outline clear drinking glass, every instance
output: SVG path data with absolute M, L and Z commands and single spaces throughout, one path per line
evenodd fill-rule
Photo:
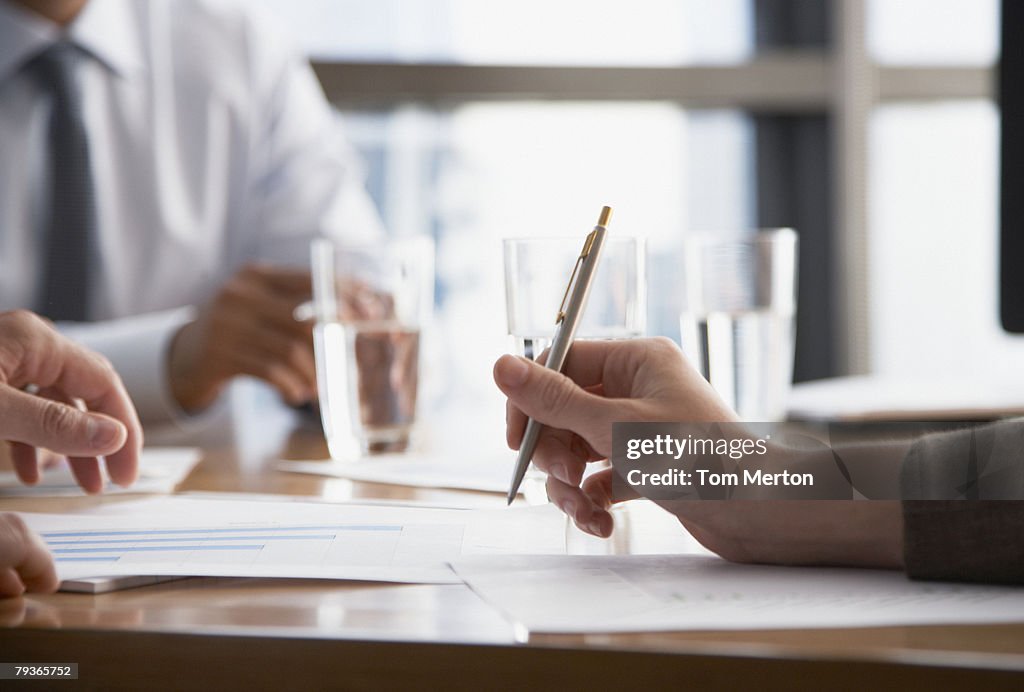
M 514 339 L 515 353 L 534 359 L 550 346 L 556 327 L 555 319 L 572 271 L 583 244 L 584 236 L 574 237 L 505 239 L 504 244 L 504 261 L 508 332 Z M 646 325 L 645 239 L 608 235 L 583 317 L 575 338 L 619 339 L 642 336 Z
M 696 235 L 684 242 L 683 263 L 685 294 L 680 322 L 682 349 L 727 403 L 746 421 L 778 421 L 784 418 L 792 377 L 795 331 L 797 266 L 797 233 L 788 228 L 762 230 L 739 236 Z
M 354 459 L 367 454 L 404 451 L 408 448 L 416 419 L 420 373 L 421 336 L 432 312 L 434 276 L 432 240 L 426 237 L 413 237 L 360 246 L 337 246 L 327 240 L 315 240 L 311 248 L 315 320 L 314 341 L 320 405 L 323 425 L 330 453 L 334 459 Z
M 556 316 L 584 241 L 584 235 L 576 237 L 518 238 L 504 240 L 504 263 L 508 330 L 514 341 L 514 353 L 534 360 L 551 344 L 556 328 Z M 644 238 L 608 236 L 575 339 L 621 339 L 642 336 L 646 326 L 646 259 Z M 523 495 L 529 504 L 546 503 L 545 476 L 531 465 L 522 484 Z

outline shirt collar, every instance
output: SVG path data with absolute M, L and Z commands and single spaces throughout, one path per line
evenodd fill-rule
M 138 26 L 134 23 L 132 8 L 127 0 L 89 0 L 78 17 L 73 21 L 69 28 L 69 36 L 75 44 L 91 53 L 116 73 L 127 77 L 144 66 Z
M 129 3 L 123 0 L 90 0 L 68 28 L 66 36 L 75 44 L 89 52 L 117 74 L 127 76 L 143 67 L 143 57 L 138 34 L 134 29 Z M 7 0 L 0 0 L 0 82 L 16 71 L 27 61 L 50 45 L 62 39 L 66 35 L 58 25 Z
M 0 80 L 5 79 L 14 72 L 26 61 L 60 38 L 60 32 L 57 26 L 41 17 L 10 2 L 0 1 Z

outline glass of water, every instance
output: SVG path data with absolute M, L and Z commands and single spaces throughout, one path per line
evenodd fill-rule
M 684 242 L 683 263 L 685 293 L 680 321 L 682 349 L 722 397 L 745 421 L 778 421 L 784 418 L 792 378 L 795 332 L 797 266 L 797 233 L 788 228 L 762 230 L 739 236 L 695 235 Z
M 504 240 L 504 263 L 508 330 L 514 341 L 514 353 L 535 360 L 551 345 L 556 329 L 556 318 L 572 272 L 583 245 L 583 234 L 577 237 L 517 238 Z M 576 333 L 576 339 L 622 339 L 642 336 L 646 326 L 646 259 L 644 238 L 609 236 L 606 240 L 584 313 Z M 546 504 L 545 476 L 531 465 L 521 485 L 528 504 Z
M 577 237 L 517 238 L 504 240 L 504 265 L 508 330 L 514 341 L 514 350 L 519 355 L 535 359 L 550 345 L 556 330 L 556 317 L 572 271 L 585 240 L 582 234 Z M 647 306 L 646 302 L 645 243 L 643 238 L 619 237 L 610 234 L 607 239 L 581 322 L 576 333 L 576 339 L 620 339 L 641 336 L 645 331 Z
M 314 341 L 320 407 L 324 431 L 332 457 L 341 460 L 355 459 L 368 454 L 404 451 L 408 448 L 416 417 L 420 379 L 421 334 L 432 312 L 434 276 L 432 240 L 426 237 L 414 237 L 361 246 L 338 246 L 327 240 L 315 240 L 311 248 L 315 320 Z

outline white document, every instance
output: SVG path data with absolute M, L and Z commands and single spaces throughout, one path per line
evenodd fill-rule
M 276 468 L 283 471 L 336 477 L 365 482 L 416 487 L 482 491 L 486 492 L 507 493 L 513 468 L 513 456 L 502 459 L 491 456 L 458 459 L 448 456 L 409 453 L 375 456 L 355 462 L 313 461 L 284 461 L 277 464 Z
M 111 483 L 103 469 L 104 481 L 103 494 L 142 493 L 171 493 L 188 475 L 200 459 L 199 449 L 188 447 L 152 447 L 143 450 L 140 460 L 139 478 L 131 487 L 125 488 Z M 0 497 L 60 497 L 85 495 L 84 491 L 78 486 L 67 463 L 63 463 L 56 468 L 43 470 L 40 482 L 32 486 L 24 486 L 13 472 L 0 472 Z
M 345 579 L 417 583 L 459 583 L 447 563 L 461 556 L 533 552 L 565 553 L 565 520 L 553 506 L 503 510 L 466 510 L 303 503 L 188 499 L 172 497 L 109 504 L 74 515 L 22 514 L 28 524 L 43 536 L 54 556 L 61 580 L 93 576 L 130 575 L 166 575 Z
M 801 420 L 878 421 L 901 420 L 961 420 L 990 419 L 1024 415 L 1024 377 L 1014 373 L 998 373 L 998 375 L 905 380 L 878 376 L 858 376 L 826 379 L 794 385 L 789 397 L 789 417 Z
M 1024 588 L 920 582 L 911 581 L 898 571 L 828 568 L 785 567 L 733 564 L 716 557 L 690 555 L 652 556 L 523 556 L 464 558 L 452 562 L 454 570 L 474 591 L 518 625 L 533 633 L 564 633 L 705 630 L 867 627 L 871 626 L 1013 622 L 1024 622 Z

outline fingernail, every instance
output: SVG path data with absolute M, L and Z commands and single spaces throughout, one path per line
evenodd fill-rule
M 121 429 L 120 425 L 113 421 L 107 419 L 94 417 L 88 417 L 87 432 L 90 442 L 97 447 L 106 447 L 115 442 L 121 433 Z
M 528 367 L 526 363 L 523 359 L 509 355 L 505 355 L 498 361 L 497 376 L 501 384 L 507 387 L 512 388 L 518 387 L 524 383 L 528 374 Z
M 552 476 L 563 483 L 570 484 L 570 482 L 567 470 L 564 464 L 556 463 L 551 466 L 549 471 Z
M 604 537 L 604 533 L 601 525 L 599 521 L 595 520 L 590 522 L 587 526 L 587 531 L 592 534 L 598 537 Z

